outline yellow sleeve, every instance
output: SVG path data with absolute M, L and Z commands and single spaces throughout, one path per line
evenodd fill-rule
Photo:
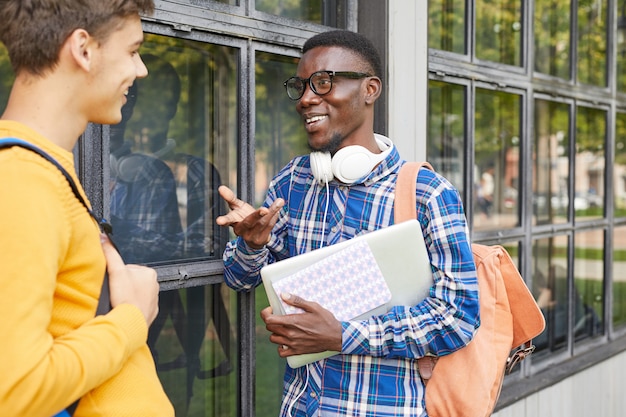
M 3 338 L 0 351 L 0 416 L 35 416 L 50 417 L 78 398 L 109 380 L 123 368 L 129 358 L 146 343 L 147 326 L 140 310 L 132 305 L 121 305 L 105 316 L 93 317 L 102 277 L 103 269 L 79 264 L 80 257 L 103 259 L 95 226 L 69 189 L 55 167 L 46 162 L 29 161 L 0 158 L 0 319 L 0 334 Z M 84 245 L 77 245 L 73 236 L 80 226 L 91 229 L 85 235 L 94 239 L 84 239 Z M 80 285 L 65 285 L 62 292 L 57 278 L 61 272 Z

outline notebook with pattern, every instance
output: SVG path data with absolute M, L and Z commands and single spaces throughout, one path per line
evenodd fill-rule
M 285 291 L 325 305 L 340 321 L 365 320 L 372 316 L 384 314 L 394 306 L 414 306 L 426 297 L 433 282 L 430 260 L 424 241 L 421 227 L 418 221 L 414 219 L 361 235 L 349 240 L 277 262 L 263 267 L 261 273 L 266 293 L 274 314 L 290 314 L 294 312 L 281 299 L 279 294 Z M 322 353 L 295 355 L 287 358 L 289 365 L 294 368 L 340 353 L 328 351 Z M 361 274 L 361 269 L 367 269 L 367 274 Z M 386 285 L 382 285 L 381 275 Z M 332 287 L 334 292 L 326 291 Z M 379 269 L 373 267 L 374 262 Z

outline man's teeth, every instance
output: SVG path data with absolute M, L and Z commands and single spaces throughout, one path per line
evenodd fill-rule
M 327 116 L 316 116 L 306 119 L 306 123 L 311 123 L 322 120 Z

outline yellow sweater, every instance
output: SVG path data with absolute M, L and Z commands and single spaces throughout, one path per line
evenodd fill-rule
M 0 338 L 0 417 L 50 417 L 82 396 L 75 416 L 145 417 L 174 416 L 174 411 L 158 379 L 152 357 L 146 344 L 147 326 L 140 310 L 132 305 L 120 305 L 104 316 L 94 317 L 105 268 L 105 261 L 96 224 L 72 192 L 65 178 L 56 167 L 31 151 L 15 147 L 0 151 Z M 34 131 L 16 122 L 0 121 L 0 138 L 16 137 L 31 143 L 49 153 L 74 176 L 73 155 L 52 143 Z

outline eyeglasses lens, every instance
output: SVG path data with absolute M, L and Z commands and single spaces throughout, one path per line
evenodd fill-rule
M 303 95 L 305 87 L 305 81 L 297 77 L 293 77 L 286 81 L 286 88 L 288 96 L 294 100 L 298 99 Z
M 314 92 L 319 95 L 323 95 L 329 93 L 332 87 L 332 78 L 328 73 L 324 72 L 318 72 L 311 75 L 310 83 L 313 88 Z

